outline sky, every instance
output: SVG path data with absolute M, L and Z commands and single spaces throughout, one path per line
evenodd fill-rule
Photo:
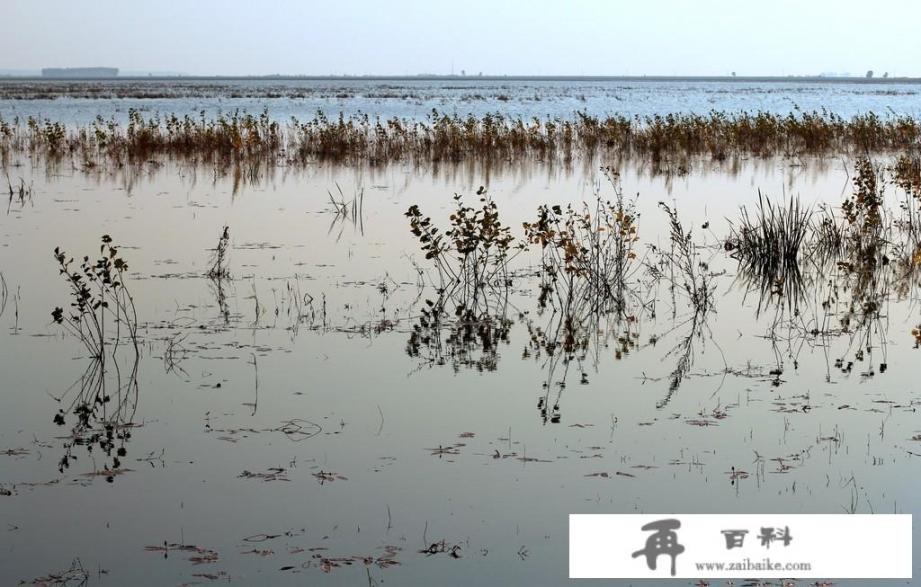
M 921 18 L 921 4 L 915 0 L 760 0 L 462 0 L 340 0 L 333 2 L 278 0 L 159 0 L 151 3 L 120 0 L 3 0 L 0 15 L 5 22 L 0 35 L 0 70 L 52 67 L 113 66 L 125 71 L 172 71 L 195 75 L 258 75 L 275 74 L 334 75 L 446 73 L 532 75 L 761 75 L 811 75 L 829 72 L 863 75 L 867 70 L 898 76 L 921 76 L 921 43 L 917 39 L 917 24 Z

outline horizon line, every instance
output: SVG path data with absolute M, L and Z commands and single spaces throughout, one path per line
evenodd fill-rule
M 654 74 L 638 75 L 571 75 L 567 74 L 553 75 L 497 74 L 470 75 L 425 73 L 396 75 L 388 74 L 243 74 L 237 75 L 215 74 L 126 75 L 106 76 L 53 76 L 8 74 L 0 74 L 0 80 L 41 81 L 135 81 L 150 80 L 163 81 L 186 80 L 228 80 L 333 81 L 337 80 L 424 81 L 452 80 L 475 81 L 683 81 L 776 82 L 790 81 L 811 82 L 878 83 L 921 83 L 921 77 L 907 76 L 882 76 L 794 75 L 658 75 Z

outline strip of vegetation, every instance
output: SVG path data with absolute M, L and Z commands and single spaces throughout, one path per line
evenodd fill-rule
M 434 111 L 424 120 L 374 118 L 368 115 L 328 117 L 320 111 L 312 120 L 291 119 L 286 125 L 275 121 L 266 110 L 258 115 L 236 112 L 214 118 L 170 115 L 145 117 L 137 111 L 130 111 L 128 124 L 100 118 L 88 126 L 69 127 L 59 122 L 31 118 L 0 122 L 0 156 L 20 152 L 82 159 L 83 167 L 145 160 L 158 155 L 237 163 L 264 161 L 293 164 L 327 160 L 379 163 L 406 160 L 421 162 L 458 161 L 473 157 L 491 160 L 516 160 L 610 153 L 661 160 L 683 156 L 705 156 L 720 160 L 739 155 L 766 156 L 792 156 L 849 153 L 904 152 L 917 148 L 921 137 L 921 120 L 905 116 L 881 116 L 871 113 L 846 118 L 827 112 L 777 114 L 762 112 L 657 115 L 644 117 L 610 116 L 601 118 L 578 112 L 574 118 L 525 119 L 499 114 L 462 117 Z
M 603 198 L 601 190 L 581 206 L 539 205 L 535 221 L 524 223 L 522 239 L 500 223 L 498 207 L 481 192 L 483 210 L 463 206 L 461 197 L 444 233 L 414 204 L 405 215 L 426 259 L 417 270 L 438 293 L 437 300 L 426 300 L 410 335 L 406 351 L 424 364 L 492 370 L 498 366 L 500 346 L 509 344 L 509 331 L 517 318 L 529 331 L 522 357 L 541 362 L 546 374 L 538 404 L 543 422 L 560 422 L 560 400 L 571 369 L 579 373 L 579 382 L 585 384 L 598 357 L 612 353 L 618 361 L 637 349 L 654 346 L 667 335 L 678 339 L 662 358 L 672 362 L 666 396 L 656 405 L 665 407 L 692 371 L 695 357 L 713 337 L 707 324 L 717 305 L 717 280 L 727 272 L 710 269 L 711 258 L 724 253 L 737 261 L 735 280 L 746 292 L 758 296 L 757 316 L 763 316 L 777 364 L 757 374 L 780 386 L 788 358 L 795 370 L 802 348 L 830 347 L 830 339 L 847 339 L 845 351 L 834 358 L 834 367 L 846 375 L 857 369 L 864 379 L 887 371 L 888 302 L 915 298 L 921 278 L 920 208 L 918 158 L 903 156 L 887 168 L 858 157 L 852 177 L 853 191 L 834 209 L 805 207 L 794 197 L 778 203 L 760 194 L 756 207 L 742 210 L 725 237 L 709 242 L 683 223 L 675 206 L 659 203 L 668 220 L 669 238 L 665 244 L 639 243 L 639 218 L 633 202 L 622 195 L 616 173 L 603 169 L 613 188 L 613 199 Z M 529 289 L 536 297 L 536 312 L 517 309 L 511 291 L 524 296 Z M 665 330 L 640 341 L 641 324 L 655 323 L 659 312 Z M 516 254 L 531 260 L 530 266 L 515 270 L 509 263 Z M 911 331 L 912 341 L 921 345 L 920 325 Z M 755 372 L 734 370 L 727 365 L 720 375 Z

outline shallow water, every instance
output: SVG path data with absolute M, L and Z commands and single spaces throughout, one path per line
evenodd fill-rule
M 100 116 L 125 121 L 131 108 L 150 114 L 199 115 L 203 110 L 208 117 L 237 110 L 259 112 L 267 108 L 271 116 L 281 121 L 312 118 L 319 109 L 329 115 L 366 113 L 384 118 L 397 117 L 421 120 L 435 110 L 450 114 L 481 116 L 497 112 L 521 118 L 572 118 L 579 111 L 598 116 L 617 114 L 629 116 L 683 113 L 762 111 L 785 114 L 792 111 L 826 111 L 846 117 L 874 112 L 882 116 L 891 114 L 921 116 L 918 84 L 889 82 L 869 83 L 816 82 L 640 81 L 577 81 L 478 80 L 469 78 L 439 81 L 415 80 L 370 80 L 108 81 L 88 82 L 0 80 L 0 117 L 8 120 L 33 116 L 69 123 L 86 124 Z
M 657 202 L 676 204 L 712 275 L 717 302 L 702 326 L 691 330 L 687 302 L 661 285 L 643 291 L 656 307 L 630 327 L 636 347 L 617 356 L 619 324 L 594 337 L 584 360 L 565 366 L 530 346 L 527 325 L 553 327 L 553 314 L 538 312 L 533 278 L 516 278 L 504 312 L 512 329 L 491 353 L 472 343 L 407 352 L 407 342 L 432 287 L 423 287 L 414 265 L 424 262 L 402 213 L 413 203 L 444 224 L 455 192 L 472 195 L 483 182 L 516 235 L 541 203 L 578 203 L 612 191 L 591 163 L 574 169 L 536 165 L 485 177 L 477 167 L 430 170 L 398 165 L 371 169 L 320 166 L 270 172 L 251 184 L 192 166 L 166 162 L 94 176 L 23 160 L 11 171 L 33 184 L 33 195 L 0 217 L 0 269 L 7 287 L 0 337 L 3 392 L 0 396 L 0 489 L 0 570 L 6 584 L 67 570 L 78 558 L 94 585 L 156 585 L 229 580 L 237 584 L 562 584 L 567 577 L 567 515 L 571 513 L 761 513 L 919 512 L 916 405 L 921 401 L 912 366 L 918 355 L 910 330 L 917 320 L 911 295 L 890 297 L 884 319 L 852 335 L 807 337 L 773 306 L 758 311 L 759 294 L 737 281 L 737 265 L 719 245 L 740 205 L 754 205 L 759 194 L 797 194 L 805 204 L 838 203 L 852 190 L 845 162 L 747 161 L 733 174 L 712 166 L 670 179 L 625 169 L 620 180 L 626 195 L 639 194 L 641 262 L 653 259 L 648 245 L 668 246 L 667 221 Z M 136 387 L 116 398 L 129 434 L 117 476 L 105 471 L 112 457 L 77 445 L 68 469 L 58 472 L 74 417 L 59 427 L 52 418 L 80 389 L 79 378 L 90 363 L 78 341 L 50 322 L 51 309 L 68 301 L 50 252 L 58 245 L 71 254 L 94 254 L 101 234 L 110 234 L 128 262 L 142 340 Z M 203 276 L 224 225 L 231 227 L 230 279 L 215 283 Z M 347 198 L 364 190 L 360 217 L 337 218 L 328 200 L 341 189 Z M 803 320 L 823 320 L 821 283 L 809 288 L 801 308 Z M 675 391 L 668 382 L 683 354 L 691 365 Z M 513 262 L 525 273 L 539 262 L 533 250 Z M 130 380 L 132 354 L 120 353 L 119 375 Z M 857 336 L 869 336 L 870 353 L 856 362 Z M 156 550 L 165 543 L 196 545 L 202 551 Z M 833 364 L 840 356 L 857 364 L 848 373 Z M 119 389 L 110 364 L 107 389 Z

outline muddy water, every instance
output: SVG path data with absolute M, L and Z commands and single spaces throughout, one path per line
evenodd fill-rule
M 716 304 L 696 330 L 685 298 L 636 274 L 637 288 L 656 306 L 633 323 L 629 353 L 618 353 L 617 327 L 594 336 L 584 360 L 565 366 L 529 346 L 528 326 L 552 327 L 552 312 L 538 313 L 535 282 L 524 274 L 515 280 L 505 311 L 511 330 L 491 354 L 475 343 L 408 354 L 406 345 L 426 299 L 435 296 L 415 267 L 425 264 L 402 213 L 413 203 L 444 224 L 455 192 L 471 195 L 484 183 L 515 234 L 541 203 L 575 204 L 612 191 L 591 163 L 573 169 L 539 166 L 496 174 L 477 167 L 274 170 L 250 182 L 171 162 L 89 176 L 63 165 L 51 169 L 23 158 L 10 172 L 33 186 L 32 199 L 12 202 L 0 221 L 0 268 L 8 291 L 0 325 L 0 489 L 0 572 L 6 585 L 62 573 L 78 559 L 93 585 L 158 585 L 218 581 L 248 584 L 561 584 L 567 580 L 567 514 L 658 512 L 771 513 L 916 512 L 919 455 L 914 337 L 917 312 L 910 295 L 889 297 L 885 317 L 864 331 L 824 337 L 802 335 L 822 319 L 820 274 L 795 315 L 759 305 L 759 291 L 748 291 L 721 244 L 740 205 L 753 206 L 760 192 L 773 196 L 798 195 L 805 204 L 838 203 L 852 190 L 844 162 L 747 161 L 733 173 L 708 165 L 682 177 L 653 176 L 634 168 L 622 170 L 621 185 L 640 210 L 639 266 L 654 259 L 649 245 L 668 247 L 667 219 L 657 202 L 676 205 L 712 277 Z M 136 301 L 141 341 L 135 388 L 130 351 L 107 367 L 106 388 L 121 411 L 120 468 L 98 447 L 72 446 L 69 467 L 59 470 L 75 419 L 68 411 L 90 361 L 79 342 L 52 323 L 50 311 L 69 302 L 51 253 L 56 245 L 75 255 L 95 255 L 101 234 L 111 235 L 129 264 L 128 285 Z M 217 283 L 204 277 L 224 225 L 230 233 L 229 278 Z M 357 215 L 335 216 L 329 195 L 338 200 L 360 195 Z M 534 250 L 513 261 L 523 274 L 539 262 Z M 674 390 L 670 382 L 683 356 L 689 367 Z M 68 416 L 63 427 L 53 421 L 59 408 Z

